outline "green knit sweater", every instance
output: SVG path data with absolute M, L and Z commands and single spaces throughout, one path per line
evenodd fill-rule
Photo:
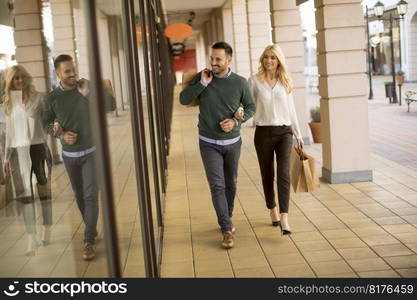
M 184 105 L 189 105 L 194 98 L 199 98 L 200 102 L 199 109 L 199 135 L 209 138 L 220 140 L 231 139 L 239 136 L 241 121 L 239 121 L 239 126 L 233 128 L 231 132 L 227 133 L 222 130 L 219 123 L 225 119 L 232 119 L 237 109 L 241 106 L 244 108 L 244 122 L 251 118 L 255 112 L 255 105 L 246 79 L 232 72 L 230 76 L 224 78 L 214 77 L 210 84 L 206 87 L 200 83 L 201 73 L 197 74 L 188 87 L 183 90 L 180 94 L 180 102 Z
M 59 87 L 57 87 L 46 96 L 44 105 L 43 118 L 43 125 L 46 132 L 51 133 L 51 126 L 55 121 L 59 123 L 63 129 L 63 131 L 71 131 L 77 134 L 77 141 L 72 145 L 68 145 L 61 139 L 63 150 L 69 152 L 77 152 L 89 149 L 94 145 L 89 118 L 89 114 L 88 99 L 75 89 L 71 90 L 63 90 Z

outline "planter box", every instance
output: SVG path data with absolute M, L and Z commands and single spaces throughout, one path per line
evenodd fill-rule
M 321 123 L 319 122 L 310 122 L 309 124 L 312 134 L 314 143 L 320 143 L 322 142 L 321 135 Z

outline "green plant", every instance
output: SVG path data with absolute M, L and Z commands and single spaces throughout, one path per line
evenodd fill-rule
M 315 106 L 317 107 L 314 107 L 310 109 L 310 113 L 312 121 L 313 122 L 320 122 L 321 120 L 321 115 L 320 106 Z
M 397 72 L 396 75 L 403 76 L 406 74 L 404 72 L 400 70 L 400 71 Z

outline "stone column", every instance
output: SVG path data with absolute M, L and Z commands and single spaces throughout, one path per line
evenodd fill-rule
M 250 77 L 252 71 L 251 60 L 248 30 L 248 20 L 247 11 L 246 0 L 232 0 L 233 31 L 234 33 L 234 52 L 235 60 L 234 71 L 238 74 L 246 78 Z
M 41 92 L 46 92 L 47 90 L 49 79 L 46 70 L 45 44 L 42 30 L 41 11 L 41 2 L 37 0 L 15 0 L 14 3 L 15 22 L 14 33 L 14 37 L 16 48 L 16 61 L 27 69 L 33 78 L 36 89 Z
M 233 17 L 231 3 L 227 1 L 227 4 L 223 7 L 222 11 L 223 23 L 223 29 L 224 41 L 228 43 L 234 48 L 235 42 L 234 42 L 233 21 Z M 235 64 L 234 60 L 232 64 Z
M 75 41 L 73 14 L 72 5 L 70 0 L 50 0 L 52 19 L 53 27 L 54 43 L 53 56 L 54 58 L 62 54 L 67 54 L 73 57 L 76 62 Z
M 406 73 L 406 79 L 412 81 L 417 81 L 417 1 L 408 1 L 408 11 L 405 16 L 405 20 L 401 23 L 406 26 L 401 28 L 404 37 L 405 38 L 401 37 L 403 42 L 404 47 L 401 49 L 405 51 L 405 56 L 403 56 L 403 64 L 405 60 L 405 64 L 403 66 Z
M 74 29 L 76 44 L 76 56 L 79 78 L 89 78 L 88 55 L 89 55 L 88 50 L 86 36 L 86 27 L 84 13 L 82 10 L 78 1 L 73 1 L 72 3 L 73 5 Z
M 266 46 L 272 44 L 272 40 L 271 29 L 269 0 L 247 0 L 248 22 L 249 42 L 250 50 L 251 70 L 251 74 L 254 74 L 258 72 L 259 63 L 259 59 L 262 53 Z
M 311 134 L 308 125 L 309 120 L 309 115 L 307 114 L 306 95 L 304 71 L 304 49 L 300 15 L 295 0 L 281 1 L 283 0 L 271 0 L 270 3 L 272 15 L 271 14 L 272 26 L 272 36 L 273 42 L 279 45 L 283 50 L 286 60 L 294 85 L 294 92 L 293 90 L 296 111 L 303 139 L 306 144 L 310 144 L 310 138 Z
M 361 5 L 361 0 L 315 0 L 316 12 L 317 42 L 319 81 L 319 90 L 321 107 L 323 147 L 323 165 L 322 174 L 324 178 L 331 183 L 340 183 L 366 181 L 372 180 L 372 172 L 370 164 L 370 150 L 368 120 L 367 83 L 366 72 L 365 32 L 364 21 Z

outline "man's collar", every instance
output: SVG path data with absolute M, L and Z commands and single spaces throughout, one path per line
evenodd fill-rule
M 221 77 L 214 75 L 215 77 L 222 78 L 227 78 L 231 75 L 232 71 L 230 67 L 228 67 L 229 71 L 228 72 L 225 76 Z
M 61 81 L 59 81 L 58 85 L 62 91 L 64 91 L 73 90 L 71 89 L 65 89 L 62 85 Z M 73 89 L 75 89 L 76 87 L 75 85 Z

